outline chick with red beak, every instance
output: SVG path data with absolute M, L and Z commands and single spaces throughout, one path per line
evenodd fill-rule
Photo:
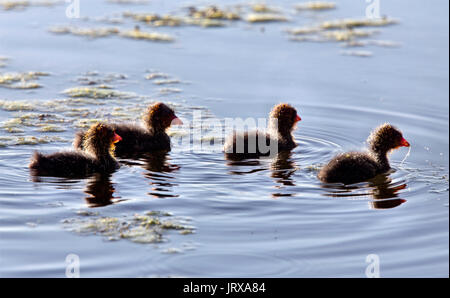
M 172 117 L 171 115 L 171 125 L 183 125 L 183 124 L 182 120 L 178 118 L 174 113 Z
M 119 142 L 121 138 L 109 125 L 101 123 L 95 123 L 85 133 L 83 141 L 85 153 L 79 150 L 58 152 L 50 154 L 43 154 L 36 151 L 33 155 L 29 167 L 33 175 L 44 176 L 67 177 L 83 177 L 88 176 L 94 173 L 110 173 L 119 168 L 119 164 L 114 157 L 113 151 L 114 143 Z
M 116 133 L 114 133 L 113 140 L 113 142 L 114 144 L 120 141 L 122 141 L 122 140 L 121 136 Z
M 353 152 L 343 153 L 336 156 L 326 165 L 319 171 L 318 178 L 322 181 L 328 183 L 335 183 L 340 182 L 346 184 L 350 184 L 365 181 L 371 179 L 380 174 L 385 173 L 391 168 L 388 159 L 389 152 L 400 147 L 410 147 L 410 143 L 404 138 L 400 130 L 388 123 L 385 123 L 374 129 L 367 140 L 369 147 L 369 152 Z
M 402 138 L 400 142 L 400 146 L 403 147 L 410 147 L 410 145 L 408 141 L 404 138 Z
M 165 131 L 172 125 L 182 125 L 183 123 L 175 114 L 174 110 L 167 105 L 161 102 L 157 103 L 150 105 L 144 115 L 142 125 L 138 125 L 129 123 L 118 123 L 109 125 L 116 133 L 113 139 L 116 144 L 115 149 L 115 155 L 119 157 L 139 157 L 146 153 L 157 151 L 170 151 L 171 147 L 170 138 Z M 83 149 L 83 139 L 86 132 L 77 132 L 74 142 L 74 148 Z

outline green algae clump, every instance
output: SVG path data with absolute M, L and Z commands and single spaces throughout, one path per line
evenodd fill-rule
M 237 20 L 241 19 L 240 15 L 238 13 L 221 9 L 216 6 L 212 5 L 201 9 L 193 7 L 189 7 L 189 15 L 194 18 L 201 19 L 206 19 L 227 20 Z
M 157 14 L 151 13 L 140 13 L 124 12 L 123 15 L 125 17 L 131 18 L 137 21 L 146 23 L 153 26 L 157 27 L 164 26 L 174 27 L 179 26 L 183 24 L 183 20 L 182 18 L 170 15 L 165 15 L 161 16 Z
M 24 9 L 30 6 L 53 6 L 59 3 L 61 3 L 61 1 L 56 1 L 44 0 L 38 1 L 18 0 L 0 0 L 0 6 L 2 6 L 4 10 Z
M 368 37 L 374 34 L 379 33 L 378 31 L 358 30 L 334 30 L 330 31 L 322 32 L 322 36 L 329 40 L 342 41 L 347 41 L 355 39 L 355 38 Z
M 279 14 L 269 13 L 257 13 L 253 14 L 249 14 L 246 18 L 247 22 L 253 23 L 257 23 L 276 22 L 286 22 L 289 20 L 284 16 Z
M 164 73 L 151 73 L 147 75 L 146 74 L 145 79 L 149 80 L 158 79 L 168 79 L 169 77 L 169 75 Z
M 58 137 L 49 137 L 47 136 L 40 138 L 33 136 L 10 136 L 6 137 L 0 137 L 0 147 L 10 146 L 29 145 L 33 145 L 44 144 L 52 142 L 68 142 L 68 141 L 62 138 Z
M 182 235 L 192 234 L 195 228 L 182 224 L 183 220 L 175 219 L 163 219 L 167 217 L 173 218 L 171 214 L 157 211 L 159 212 L 149 212 L 145 214 L 134 214 L 133 216 L 115 217 L 98 217 L 94 215 L 81 218 L 74 218 L 63 220 L 63 223 L 67 229 L 77 233 L 87 235 L 92 234 L 106 236 L 108 240 L 115 240 L 126 239 L 133 242 L 144 244 L 165 242 L 169 230 L 178 230 Z
M 0 98 L 0 109 L 8 111 L 30 111 L 35 109 L 35 106 L 25 101 L 19 101 L 5 100 L 1 100 Z
M 118 34 L 121 36 L 127 38 L 142 40 L 156 41 L 163 42 L 173 42 L 174 38 L 169 35 L 155 32 L 148 32 L 142 31 L 137 28 L 131 30 L 122 31 Z
M 323 22 L 320 26 L 324 29 L 338 29 L 343 28 L 366 27 L 374 27 L 385 26 L 398 23 L 396 20 L 385 17 L 377 19 L 377 18 L 372 19 L 368 18 L 360 19 L 355 19 L 349 18 Z
M 278 10 L 274 8 L 270 7 L 263 3 L 258 3 L 251 5 L 251 8 L 253 12 L 260 13 L 278 13 Z
M 307 10 L 318 10 L 316 11 L 324 10 L 336 9 L 336 5 L 334 2 L 316 1 L 312 1 L 308 2 L 302 3 L 295 5 L 295 8 L 300 11 Z
M 106 27 L 96 28 L 86 28 L 71 26 L 54 26 L 56 27 L 52 27 L 48 30 L 52 33 L 57 34 L 70 34 L 79 36 L 83 36 L 91 38 L 107 37 L 108 36 L 114 35 L 119 33 L 119 29 L 118 29 L 114 27 L 110 28 Z
M 110 89 L 99 88 L 89 87 L 73 87 L 75 88 L 70 88 L 63 91 L 63 93 L 71 97 L 75 98 L 80 97 L 97 99 L 120 98 L 120 99 L 135 97 L 135 94 L 128 92 L 123 92 Z
M 42 126 L 42 127 L 38 129 L 38 131 L 43 132 L 62 132 L 66 131 L 65 129 L 60 126 L 54 125 L 49 124 L 49 125 Z
M 48 73 L 42 72 L 28 71 L 30 72 L 18 73 L 0 73 L 0 86 L 12 89 L 32 89 L 41 87 L 42 86 L 34 82 L 29 82 L 35 80 L 36 80 L 40 77 L 49 75 Z

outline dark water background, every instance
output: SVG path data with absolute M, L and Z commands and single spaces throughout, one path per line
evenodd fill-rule
M 382 28 L 377 38 L 401 43 L 401 47 L 389 48 L 370 46 L 363 49 L 373 51 L 372 57 L 341 56 L 342 48 L 336 43 L 303 43 L 289 41 L 284 29 L 310 23 L 317 19 L 364 16 L 366 1 L 338 1 L 338 9 L 320 13 L 296 14 L 292 8 L 295 1 L 266 1 L 282 9 L 292 20 L 288 23 L 252 24 L 236 22 L 224 28 L 174 27 L 153 29 L 175 36 L 175 43 L 161 43 L 110 37 L 94 39 L 77 36 L 52 34 L 47 30 L 54 25 L 113 26 L 132 29 L 137 23 L 129 19 L 118 25 L 86 20 L 71 20 L 65 17 L 66 4 L 49 7 L 29 7 L 23 10 L 0 11 L 0 55 L 9 57 L 0 73 L 38 71 L 51 73 L 36 80 L 44 88 L 25 90 L 0 88 L 0 100 L 32 103 L 34 107 L 28 111 L 0 109 L 0 252 L 0 276 L 65 277 L 67 254 L 79 255 L 81 277 L 188 276 L 193 277 L 364 277 L 369 253 L 380 257 L 381 277 L 448 277 L 449 247 L 449 189 L 448 185 L 449 159 L 449 76 L 448 1 L 381 1 L 381 13 L 399 19 L 399 24 Z M 167 156 L 136 161 L 122 160 L 123 166 L 109 177 L 95 177 L 79 180 L 49 178 L 33 181 L 27 167 L 32 150 L 49 152 L 68 148 L 81 115 L 69 110 L 63 90 L 81 85 L 83 77 L 103 78 L 117 90 L 136 93 L 133 97 L 100 101 L 91 99 L 78 103 L 78 107 L 94 111 L 89 117 L 112 120 L 136 120 L 149 103 L 159 100 L 171 103 L 182 118 L 189 121 L 196 110 L 210 118 L 243 117 L 265 118 L 274 104 L 284 100 L 295 106 L 302 118 L 294 135 L 299 145 L 288 157 L 230 166 L 220 152 L 193 152 L 176 145 Z M 399 149 L 390 156 L 394 172 L 376 182 L 359 184 L 352 189 L 326 188 L 316 180 L 317 168 L 339 152 L 364 148 L 364 142 L 371 129 L 384 122 L 396 124 L 412 145 L 410 154 L 402 165 L 407 149 Z M 195 233 L 183 235 L 174 230 L 165 231 L 162 243 L 142 244 L 125 240 L 111 241 L 101 235 L 80 235 L 64 225 L 68 218 L 125 217 L 156 210 L 169 213 L 194 228 Z M 103 1 L 81 1 L 81 17 L 107 16 L 127 10 L 163 13 L 183 13 L 182 6 L 208 4 L 208 2 L 151 1 L 144 5 L 119 5 Z M 18 125 L 24 132 L 10 133 L 3 129 L 10 121 L 27 113 L 48 113 L 65 122 L 55 122 L 64 132 L 42 132 L 32 125 Z M 144 78 L 149 70 L 158 70 L 180 80 L 180 84 L 159 86 Z M 20 136 L 50 137 L 50 142 L 34 145 L 16 145 Z M 179 88 L 177 93 L 162 94 L 159 89 L 165 87 Z M 178 128 L 172 133 L 182 135 L 188 128 Z M 92 216 L 83 216 L 86 211 L 97 213 Z M 111 112 L 119 106 L 121 115 Z M 153 30 L 141 24 L 142 30 Z

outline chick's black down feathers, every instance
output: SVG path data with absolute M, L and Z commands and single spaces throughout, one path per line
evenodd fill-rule
M 332 183 L 341 182 L 339 183 L 350 184 L 365 181 L 389 170 L 390 166 L 387 156 L 388 152 L 401 146 L 409 147 L 409 143 L 404 139 L 401 132 L 390 124 L 386 123 L 373 130 L 367 141 L 369 145 L 369 152 L 365 153 L 359 152 L 350 152 L 337 155 L 326 165 L 321 170 L 318 174 L 318 178 L 323 182 Z

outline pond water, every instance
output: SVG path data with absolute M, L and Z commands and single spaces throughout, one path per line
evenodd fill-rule
M 367 2 L 351 0 L 339 1 L 335 10 L 297 12 L 293 7 L 299 1 L 265 1 L 288 17 L 288 22 L 249 23 L 244 20 L 224 21 L 227 26 L 209 28 L 189 25 L 156 27 L 122 16 L 124 11 L 187 15 L 186 7 L 216 4 L 220 7 L 239 5 L 242 15 L 248 14 L 248 3 L 224 1 L 144 1 L 138 5 L 99 1 L 80 1 L 80 19 L 71 19 L 66 16 L 67 3 L 9 9 L 0 8 L 0 76 L 20 74 L 16 82 L 0 84 L 0 277 L 66 277 L 67 255 L 78 255 L 81 277 L 365 277 L 368 255 L 378 255 L 381 277 L 448 277 L 449 271 L 449 74 L 449 1 L 380 1 L 380 14 L 397 19 L 397 24 L 363 29 L 380 31 L 362 41 L 373 40 L 359 47 L 343 47 L 343 43 L 293 41 L 285 30 L 336 19 L 365 17 Z M 110 176 L 94 176 L 84 179 L 68 179 L 31 176 L 27 167 L 33 150 L 48 152 L 70 149 L 74 133 L 97 119 L 111 121 L 138 121 L 147 105 L 156 101 L 168 102 L 188 125 L 171 128 L 173 139 L 201 129 L 201 121 L 192 121 L 197 112 L 203 119 L 248 118 L 265 118 L 276 103 L 288 102 L 297 108 L 302 119 L 294 133 L 298 146 L 292 152 L 273 159 L 255 160 L 234 164 L 225 160 L 219 144 L 200 151 L 175 143 L 167 155 L 153 155 L 137 160 L 120 160 L 122 167 Z M 397 125 L 411 144 L 411 152 L 403 148 L 390 155 L 392 172 L 373 181 L 347 187 L 322 185 L 316 178 L 318 169 L 337 153 L 349 150 L 363 150 L 370 131 L 384 121 Z M 128 39 L 116 34 L 98 38 L 50 32 L 57 26 L 132 30 L 138 24 L 141 31 L 164 33 L 173 37 L 173 43 Z M 139 223 L 141 215 L 154 222 L 147 238 L 123 237 L 121 225 L 129 227 Z M 166 82 L 145 78 L 150 73 L 161 73 Z M 74 98 L 74 90 L 84 93 Z M 102 98 L 102 91 L 111 97 Z

